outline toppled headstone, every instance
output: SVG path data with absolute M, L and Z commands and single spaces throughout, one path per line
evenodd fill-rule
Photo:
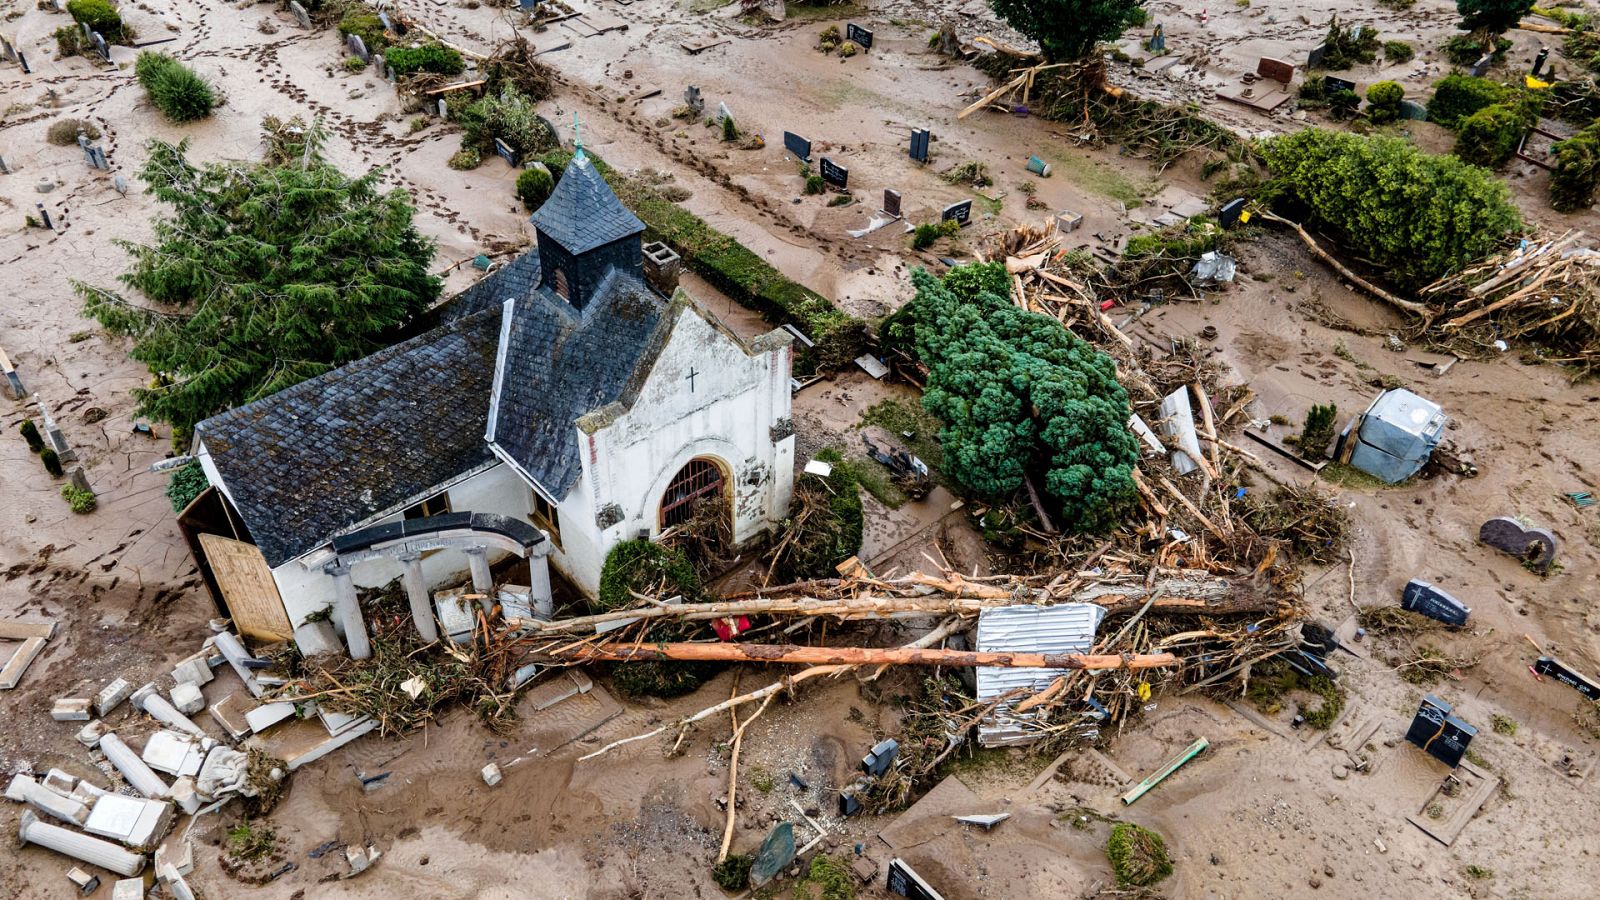
M 296 0 L 290 0 L 288 5 L 291 12 L 301 28 L 309 29 L 313 27 L 311 19 L 308 12 L 303 5 Z
M 917 874 L 907 862 L 899 858 L 894 858 L 890 863 L 887 874 L 886 887 L 890 893 L 916 900 L 938 900 L 943 896 Z
M 51 713 L 52 719 L 59 722 L 74 721 L 81 721 L 88 722 L 91 718 L 91 701 L 86 698 L 63 698 L 55 700 Z
M 1465 626 L 1472 609 L 1453 596 L 1425 581 L 1414 579 L 1407 583 L 1402 595 L 1401 604 L 1403 609 L 1420 614 L 1455 627 Z
M 1553 678 L 1572 687 L 1590 701 L 1600 702 L 1600 683 L 1585 676 L 1555 658 L 1543 656 L 1536 660 L 1533 669 L 1539 675 Z
M 1521 523 L 1510 517 L 1495 517 L 1483 523 L 1479 532 L 1479 541 L 1519 558 L 1535 572 L 1545 573 L 1554 561 L 1557 547 L 1557 540 L 1553 533 L 1544 528 L 1525 528 Z
M 130 878 L 117 880 L 113 886 L 113 891 L 110 900 L 143 900 L 145 893 L 145 886 L 143 878 Z
M 154 864 L 159 872 L 165 866 L 170 866 L 181 875 L 189 875 L 194 869 L 193 846 L 188 839 L 179 839 L 175 841 L 163 842 L 156 851 L 154 859 Z
M 100 877 L 91 874 L 78 867 L 73 867 L 66 873 L 68 880 L 76 886 L 82 895 L 89 896 L 97 890 L 100 884 Z
M 789 865 L 795 859 L 796 849 L 792 823 L 782 822 L 775 826 L 763 842 L 756 856 L 750 872 L 750 886 L 758 888 L 769 881 Z
M 186 715 L 192 715 L 204 709 L 206 704 L 204 697 L 199 687 L 192 683 L 181 682 L 173 686 L 171 693 L 171 701 L 178 710 Z

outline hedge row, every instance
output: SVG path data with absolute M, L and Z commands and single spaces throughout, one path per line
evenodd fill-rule
M 601 160 L 589 154 L 618 195 L 645 223 L 649 239 L 663 241 L 682 257 L 686 265 L 725 294 L 776 323 L 794 325 L 816 343 L 811 355 L 817 369 L 836 368 L 847 364 L 866 350 L 867 323 L 836 308 L 827 298 L 789 279 L 749 249 L 659 193 L 612 172 Z M 561 149 L 540 157 L 557 180 L 573 154 Z

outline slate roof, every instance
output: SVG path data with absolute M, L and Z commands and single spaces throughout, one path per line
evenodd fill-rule
M 574 256 L 600 246 L 643 232 L 645 225 L 623 205 L 592 163 L 579 152 L 568 164 L 550 197 L 529 219 L 542 234 L 553 239 Z
M 613 269 L 584 310 L 579 312 L 545 291 L 535 291 L 512 304 L 494 425 L 493 443 L 512 457 L 523 471 L 557 499 L 563 498 L 582 472 L 575 420 L 622 397 L 640 364 L 654 358 L 667 332 L 663 321 L 666 304 L 636 275 Z
M 448 324 L 466 316 L 493 309 L 498 317 L 501 306 L 507 299 L 528 297 L 537 289 L 541 275 L 540 259 L 537 249 L 525 252 L 508 263 L 498 268 L 438 307 L 441 324 Z
M 494 459 L 484 440 L 500 325 L 496 310 L 486 309 L 462 316 L 434 330 L 199 424 L 196 429 L 269 566 L 275 567 L 325 543 L 329 537 Z

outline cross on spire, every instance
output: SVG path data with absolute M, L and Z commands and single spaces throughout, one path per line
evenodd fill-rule
M 581 121 L 578 113 L 575 109 L 573 116 L 574 125 L 575 158 L 581 160 L 586 158 L 583 149 L 581 134 Z

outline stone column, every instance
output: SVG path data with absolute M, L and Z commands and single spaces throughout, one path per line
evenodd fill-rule
M 548 562 L 548 557 L 552 549 L 552 543 L 547 533 L 545 539 L 529 551 L 528 560 L 530 576 L 530 597 L 535 617 L 547 621 L 553 618 L 553 597 Z
M 126 876 L 135 876 L 143 870 L 145 859 L 143 855 L 130 852 L 111 842 L 39 821 L 33 810 L 24 810 L 19 829 L 22 844 L 34 843 L 87 863 Z
M 405 567 L 402 580 L 408 599 L 415 626 L 423 640 L 427 642 L 437 641 L 439 636 L 434 614 L 422 567 L 420 554 L 410 553 L 396 557 Z
M 474 591 L 486 595 L 480 603 L 486 615 L 491 613 L 494 604 L 492 575 L 484 548 L 472 548 L 465 551 L 468 558 L 470 574 Z
M 355 659 L 365 659 L 371 657 L 371 646 L 358 603 L 356 591 L 350 572 L 349 566 L 333 563 L 324 567 L 324 572 L 334 579 L 336 592 L 335 611 L 343 626 L 350 656 Z

